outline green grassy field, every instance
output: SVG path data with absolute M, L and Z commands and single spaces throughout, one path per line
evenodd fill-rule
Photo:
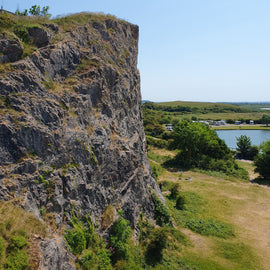
M 266 186 L 261 186 L 257 184 L 252 184 L 248 181 L 240 181 L 236 179 L 225 180 L 221 175 L 212 176 L 198 172 L 192 171 L 185 171 L 181 173 L 179 171 L 163 168 L 160 163 L 172 156 L 176 153 L 164 149 L 150 148 L 148 155 L 150 162 L 161 169 L 158 170 L 158 182 L 163 182 L 163 194 L 167 199 L 167 204 L 173 217 L 178 230 L 185 234 L 189 243 L 188 245 L 180 245 L 173 249 L 167 248 L 164 259 L 171 258 L 172 269 L 175 269 L 175 259 L 184 267 L 178 269 L 226 269 L 230 270 L 235 269 L 250 270 L 254 269 L 269 270 L 270 258 L 270 248 L 269 244 L 270 234 L 269 228 L 270 216 L 270 188 Z M 170 187 L 177 182 L 180 186 L 180 193 L 185 199 L 185 205 L 183 209 L 179 210 L 175 208 L 175 201 L 170 198 Z M 258 177 L 253 171 L 253 164 L 238 160 L 238 164 L 248 170 L 251 179 Z M 192 180 L 184 180 L 188 178 L 192 178 Z M 155 269 L 166 269 L 160 267 Z

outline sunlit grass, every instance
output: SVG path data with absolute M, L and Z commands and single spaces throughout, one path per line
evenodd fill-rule
M 181 269 L 180 264 L 183 269 L 234 269 L 238 270 L 251 269 L 258 269 L 267 270 L 270 262 L 270 251 L 266 240 L 268 239 L 263 230 L 267 231 L 270 219 L 270 213 L 269 209 L 270 201 L 270 189 L 235 178 L 226 180 L 222 174 L 216 175 L 208 175 L 199 171 L 186 171 L 180 172 L 176 170 L 169 170 L 164 167 L 159 176 L 158 181 L 165 181 L 162 187 L 163 194 L 169 196 L 172 183 L 179 183 L 181 187 L 181 194 L 186 197 L 186 203 L 184 211 L 175 209 L 175 201 L 168 199 L 167 204 L 178 228 L 185 233 L 193 244 L 186 246 L 179 246 L 176 251 L 166 250 L 164 259 L 172 269 Z M 159 165 L 163 160 L 164 156 L 172 156 L 175 154 L 167 150 L 150 148 L 152 158 L 156 159 L 154 164 Z M 189 220 L 197 226 L 198 222 L 210 221 L 210 227 L 206 224 L 206 228 L 210 228 L 210 233 L 201 232 L 185 223 Z M 238 165 L 243 167 L 251 173 L 254 168 L 252 163 L 237 161 Z M 226 224 L 227 232 L 218 229 L 219 224 Z M 153 269 L 165 269 L 163 264 Z M 215 235 L 215 227 L 221 235 Z M 187 230 L 182 228 L 187 226 Z

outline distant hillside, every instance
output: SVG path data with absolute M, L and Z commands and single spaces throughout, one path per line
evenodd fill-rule
M 155 104 L 166 108 L 170 107 L 173 111 L 177 111 L 183 107 L 189 107 L 192 112 L 197 112 L 202 110 L 205 111 L 223 112 L 227 111 L 242 112 L 246 112 L 246 110 L 243 111 L 238 105 L 227 104 L 225 103 L 205 102 L 184 101 L 183 101 L 172 101 L 168 102 L 163 102 L 157 103 Z
M 241 108 L 255 111 L 259 111 L 265 108 L 270 108 L 270 102 L 242 102 L 238 103 L 230 103 L 230 104 L 238 106 Z
M 248 110 L 244 108 L 238 107 L 240 106 L 230 104 L 222 103 L 200 102 L 178 101 L 173 101 L 171 102 L 149 103 L 145 103 L 144 107 L 145 106 L 152 109 L 156 110 L 172 112 L 184 112 L 184 111 L 192 113 L 207 113 L 212 112 L 216 113 L 233 112 L 248 112 Z

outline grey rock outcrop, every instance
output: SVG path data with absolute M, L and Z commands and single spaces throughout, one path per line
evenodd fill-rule
M 70 261 L 70 255 L 66 250 L 66 245 L 64 240 L 58 236 L 53 237 L 55 238 L 42 240 L 40 243 L 40 251 L 43 255 L 39 266 L 39 269 L 46 270 L 71 270 L 75 269 L 71 262 Z
M 44 28 L 38 27 L 30 27 L 32 28 L 28 28 L 28 33 L 31 40 L 36 46 L 41 47 L 48 45 L 51 40 L 52 35 L 51 34 L 49 30 L 45 30 Z
M 15 197 L 24 198 L 25 208 L 40 218 L 39 210 L 56 213 L 55 223 L 60 227 L 71 217 L 71 208 L 82 215 L 90 215 L 97 224 L 101 224 L 101 217 L 108 206 L 123 210 L 125 216 L 134 228 L 141 210 L 148 218 L 153 218 L 154 205 L 151 195 L 152 190 L 163 200 L 146 157 L 145 138 L 142 121 L 140 85 L 140 77 L 137 68 L 138 36 L 138 26 L 110 18 L 101 20 L 93 20 L 68 32 L 64 32 L 59 29 L 62 39 L 57 43 L 44 46 L 25 59 L 15 62 L 13 66 L 15 70 L 2 77 L 0 86 L 0 200 L 9 200 Z M 45 244 L 40 246 L 44 252 L 43 259 L 51 253 L 56 247 L 50 248 Z
M 7 62 L 14 62 L 18 60 L 22 55 L 23 53 L 23 47 L 19 40 L 13 40 L 5 38 L 0 36 L 0 53 L 2 54 L 0 57 L 0 63 Z

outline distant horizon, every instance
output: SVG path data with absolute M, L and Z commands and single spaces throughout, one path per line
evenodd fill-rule
M 270 101 L 202 101 L 186 100 L 178 100 L 162 101 L 156 101 L 144 99 L 142 99 L 142 101 L 147 102 L 159 103 L 180 102 L 192 102 L 211 103 L 240 103 L 257 104 L 270 104 Z

